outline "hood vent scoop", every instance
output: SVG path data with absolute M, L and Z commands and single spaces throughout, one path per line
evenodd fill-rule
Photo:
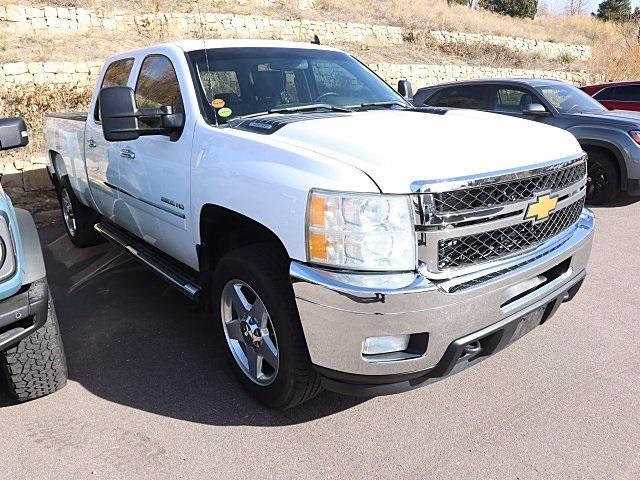
M 319 112 L 317 113 L 283 114 L 266 115 L 258 117 L 233 120 L 228 123 L 231 128 L 247 131 L 260 134 L 267 135 L 274 133 L 288 124 L 304 121 L 317 120 L 350 115 L 349 113 L 333 112 Z

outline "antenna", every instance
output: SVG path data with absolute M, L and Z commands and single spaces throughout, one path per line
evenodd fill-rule
M 212 90 L 211 79 L 210 64 L 209 66 L 208 51 L 206 45 L 206 39 L 204 25 L 200 4 L 200 0 L 198 0 L 197 3 L 198 16 L 200 21 L 202 41 L 203 43 L 203 48 L 205 56 L 205 60 L 207 68 L 207 77 L 208 87 L 210 91 Z M 218 117 L 216 108 L 212 105 L 216 127 L 219 127 L 218 121 Z M 207 93 L 205 89 L 205 98 L 208 103 Z
M 314 35 L 313 39 L 311 43 L 316 45 L 320 45 L 321 43 L 319 38 L 317 34 L 314 34 Z

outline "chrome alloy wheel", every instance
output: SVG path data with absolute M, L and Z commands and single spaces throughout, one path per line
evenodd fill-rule
M 69 194 L 67 189 L 63 188 L 61 192 L 62 210 L 64 221 L 67 228 L 71 236 L 75 238 L 76 232 L 76 223 L 73 208 Z
M 230 350 L 236 362 L 244 374 L 252 381 L 261 386 L 269 386 L 276 378 L 279 366 L 279 352 L 276 334 L 269 314 L 263 302 L 254 290 L 246 283 L 240 280 L 230 280 L 223 289 L 221 300 L 221 315 L 225 336 Z

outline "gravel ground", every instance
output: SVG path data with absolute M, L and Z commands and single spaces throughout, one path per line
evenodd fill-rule
M 444 381 L 405 394 L 365 400 L 326 393 L 302 407 L 285 413 L 266 410 L 245 396 L 226 369 L 223 353 L 216 351 L 210 320 L 157 278 L 107 244 L 84 250 L 73 248 L 59 224 L 42 226 L 41 234 L 69 364 L 70 381 L 63 391 L 24 405 L 10 405 L 6 397 L 0 397 L 0 430 L 3 437 L 1 479 L 143 478 L 355 478 L 618 479 L 640 479 L 640 385 L 636 365 L 640 350 L 640 254 L 640 202 L 623 201 L 618 206 L 597 209 L 598 227 L 588 279 L 579 295 L 550 321 L 495 357 Z

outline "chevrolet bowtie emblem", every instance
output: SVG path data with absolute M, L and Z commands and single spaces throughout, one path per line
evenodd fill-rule
M 551 213 L 555 210 L 558 202 L 558 197 L 552 197 L 547 194 L 536 197 L 536 201 L 528 206 L 525 216 L 525 220 L 530 220 L 532 219 L 537 222 L 547 219 Z

